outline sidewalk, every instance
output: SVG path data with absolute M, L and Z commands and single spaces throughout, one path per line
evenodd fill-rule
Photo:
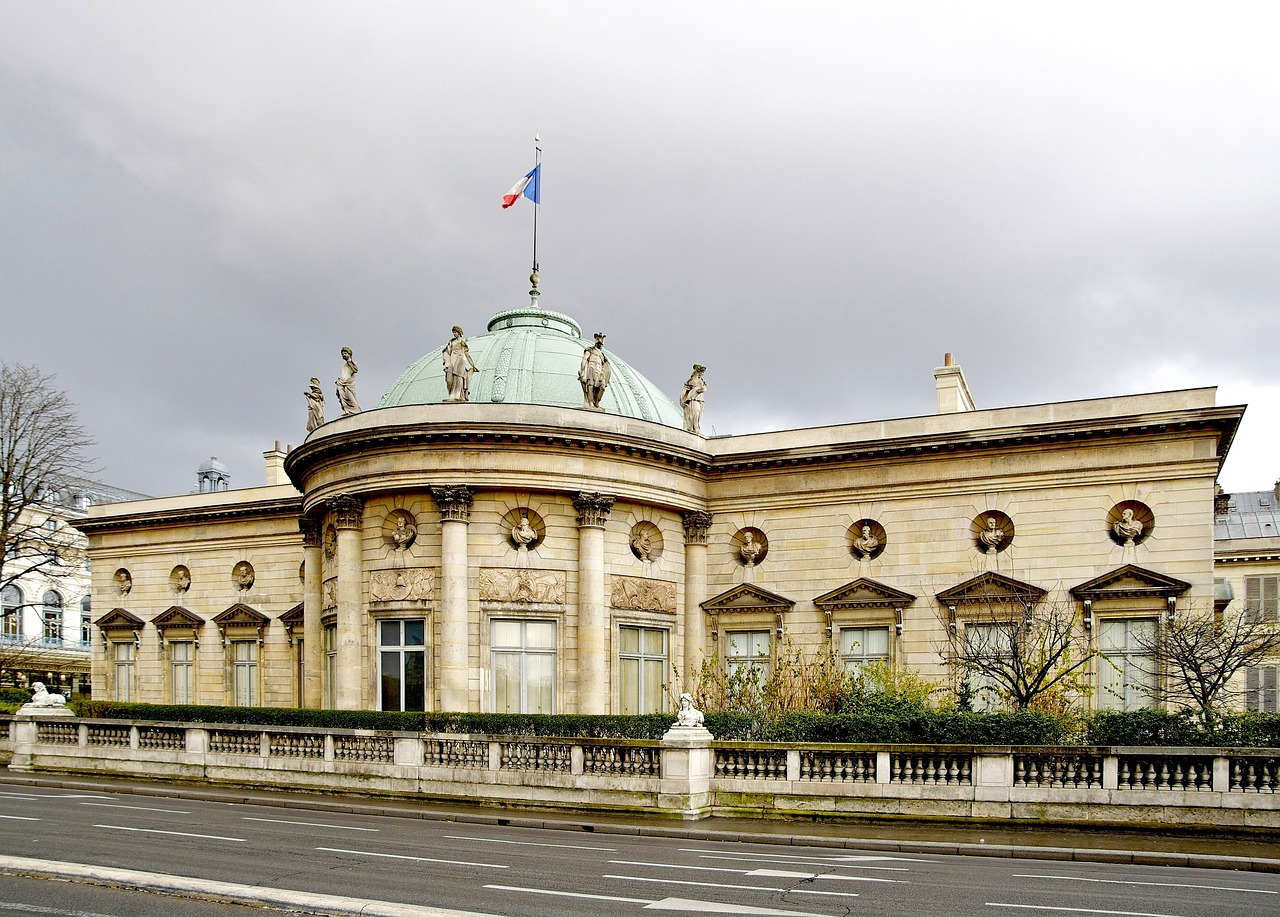
M 1215 835 L 1202 829 L 1169 825 L 1166 831 L 1123 831 L 1108 827 L 1089 829 L 1000 824 L 975 826 L 927 822 L 780 821 L 718 817 L 689 821 L 583 811 L 579 813 L 470 806 L 423 800 L 285 792 L 224 786 L 153 782 L 122 778 L 15 773 L 0 767 L 0 785 L 31 786 L 210 801 L 468 823 L 613 834 L 675 837 L 693 840 L 747 842 L 799 846 L 825 846 L 899 852 L 1181 866 L 1280 873 L 1280 836 L 1259 833 L 1255 836 Z

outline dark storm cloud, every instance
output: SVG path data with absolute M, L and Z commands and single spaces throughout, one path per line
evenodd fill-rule
M 370 407 L 404 366 L 445 340 L 453 323 L 477 334 L 491 313 L 527 302 L 530 209 L 498 210 L 498 196 L 531 164 L 533 131 L 543 133 L 545 184 L 539 227 L 544 306 L 572 314 L 673 395 L 696 360 L 710 367 L 706 427 L 724 433 L 932 412 L 934 367 L 955 352 L 983 408 L 1217 383 L 1220 403 L 1252 403 L 1223 479 L 1229 489 L 1260 489 L 1275 480 L 1280 394 L 1274 363 L 1280 281 L 1280 67 L 1268 42 L 1278 20 L 1271 4 L 941 4 L 310 4 L 4 3 L 0 51 L 0 294 L 6 319 L 0 358 L 40 363 L 79 400 L 113 483 L 157 494 L 190 490 L 198 462 L 216 453 L 243 486 L 261 481 L 261 451 L 303 437 L 305 382 L 315 374 L 330 392 L 344 344 L 356 350 L 361 398 Z

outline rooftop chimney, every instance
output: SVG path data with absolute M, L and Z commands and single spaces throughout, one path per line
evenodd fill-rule
M 934 370 L 937 396 L 937 414 L 943 414 L 972 411 L 977 408 L 970 392 L 961 367 L 954 363 L 953 354 L 948 352 L 944 356 L 944 365 Z
M 284 470 L 284 461 L 288 453 L 286 449 L 282 449 L 280 441 L 276 441 L 273 449 L 263 453 L 266 470 L 266 485 L 271 486 L 290 483 L 289 479 Z

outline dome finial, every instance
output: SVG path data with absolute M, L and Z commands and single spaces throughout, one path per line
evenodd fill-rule
M 530 276 L 531 288 L 529 292 L 531 299 L 531 308 L 538 309 L 538 299 L 540 295 L 538 288 L 539 276 L 536 270 Z

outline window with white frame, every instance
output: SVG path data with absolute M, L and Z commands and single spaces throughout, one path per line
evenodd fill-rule
M 425 707 L 426 675 L 425 638 L 425 621 L 421 619 L 394 619 L 378 621 L 379 645 L 379 663 L 380 709 L 386 711 L 423 711 Z
M 493 688 L 493 711 L 499 713 L 554 713 L 556 668 L 556 623 L 551 621 L 525 620 L 492 620 L 491 625 L 491 681 Z
M 257 706 L 258 655 L 258 644 L 256 640 L 232 641 L 232 669 L 233 703 L 238 706 Z
M 190 641 L 178 641 L 170 644 L 171 678 L 170 688 L 171 704 L 193 704 L 194 672 L 194 643 Z
M 1251 576 L 1245 578 L 1245 616 L 1248 621 L 1257 621 L 1274 622 L 1280 619 L 1280 576 Z
M 1246 668 L 1246 681 L 1245 706 L 1246 710 L 1273 713 L 1280 712 L 1277 702 L 1278 698 L 1278 674 L 1280 674 L 1280 667 L 1272 666 L 1255 666 Z
M 766 630 L 732 631 L 727 634 L 726 653 L 726 672 L 731 676 L 741 671 L 754 670 L 761 683 L 769 679 L 771 667 L 770 642 L 771 631 Z
M 889 655 L 889 627 L 841 627 L 839 634 L 839 652 L 842 665 L 845 670 L 851 672 L 860 672 L 866 664 L 876 662 L 887 662 Z
M 335 705 L 336 689 L 337 643 L 337 625 L 330 623 L 323 626 L 325 654 L 324 684 L 323 689 L 325 706 L 329 709 L 333 709 Z
M 86 648 L 90 645 L 91 635 L 91 597 L 87 595 L 81 599 L 80 606 L 80 623 L 79 628 L 81 645 Z
M 667 709 L 666 694 L 666 681 L 668 646 L 668 631 L 664 629 L 622 625 L 619 629 L 619 712 L 624 715 L 659 713 Z
M 1002 669 L 1005 664 L 1013 659 L 1014 630 L 1012 625 L 997 623 L 967 624 L 964 630 L 965 654 L 969 662 L 965 675 L 967 689 L 972 709 L 977 712 L 989 712 L 1006 708 L 1006 689 L 1002 683 L 993 673 Z
M 44 643 L 48 645 L 55 645 L 60 643 L 62 632 L 63 599 L 59 593 L 53 590 L 49 590 L 44 593 L 42 601 L 42 638 Z
M 113 656 L 113 668 L 115 700 L 119 701 L 128 702 L 132 700 L 132 689 L 134 673 L 135 651 L 135 644 L 131 642 L 117 642 L 112 644 Z
M 1153 706 L 1157 699 L 1157 677 L 1155 659 L 1149 648 L 1154 639 L 1157 625 L 1154 618 L 1105 620 L 1099 623 L 1099 682 L 1098 705 L 1100 709 L 1130 710 Z
M 23 598 L 22 590 L 15 585 L 10 584 L 4 587 L 0 604 L 3 614 L 3 620 L 0 626 L 0 635 L 6 643 L 20 642 L 21 637 L 21 625 Z

